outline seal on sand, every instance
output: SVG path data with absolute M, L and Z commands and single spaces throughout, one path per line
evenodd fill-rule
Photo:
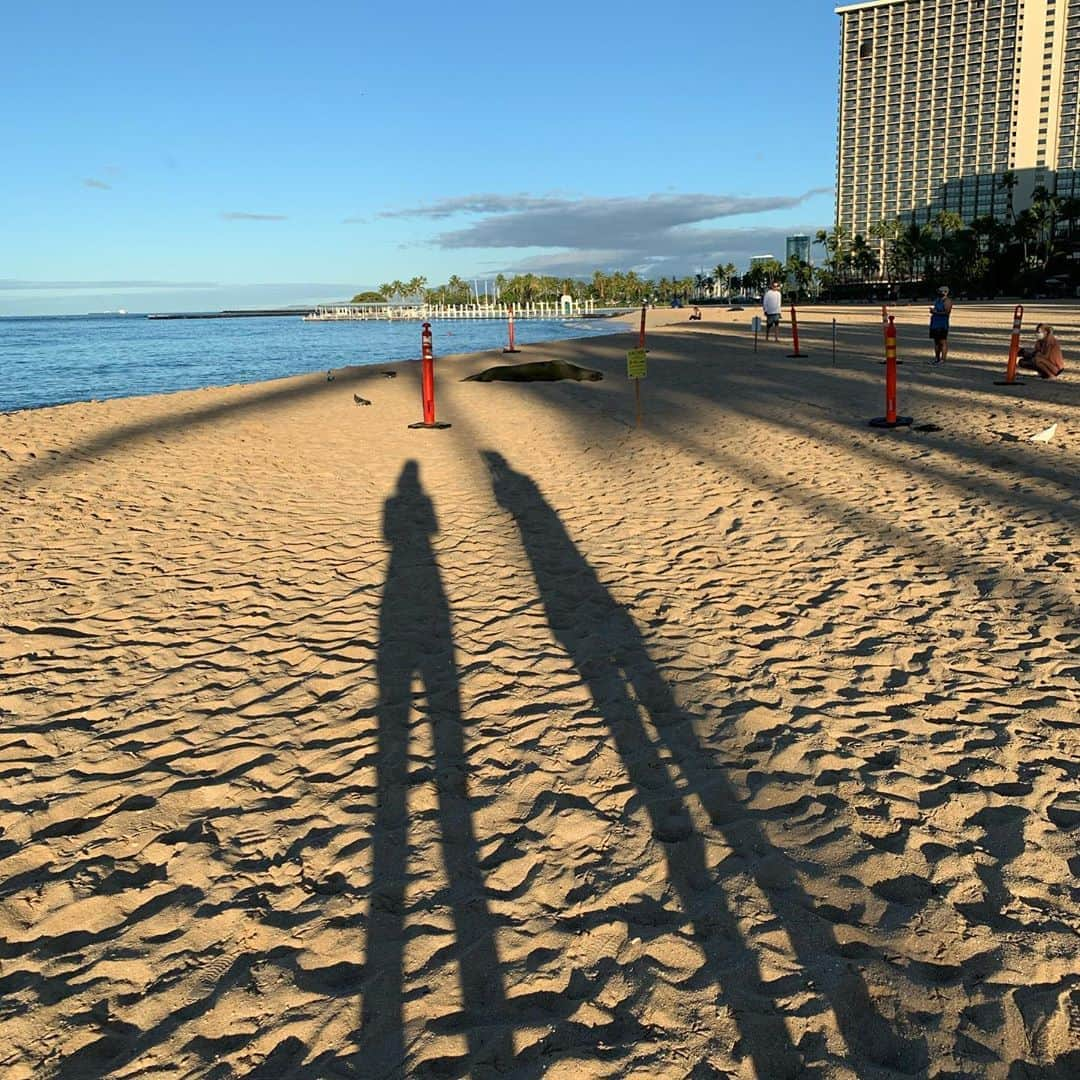
M 562 360 L 532 362 L 516 365 L 505 365 L 497 366 L 467 377 L 463 381 L 504 381 L 521 382 L 570 380 L 577 381 L 600 381 L 603 377 L 602 372 L 581 367 Z

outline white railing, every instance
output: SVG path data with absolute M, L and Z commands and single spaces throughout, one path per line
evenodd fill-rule
M 351 304 L 321 305 L 308 315 L 303 316 L 304 321 L 409 320 L 414 321 L 428 321 L 442 319 L 486 319 L 507 320 L 512 311 L 515 319 L 543 319 L 580 318 L 595 313 L 595 300 L 577 301 L 569 303 L 559 303 L 548 301 L 534 301 L 521 304 L 464 304 L 460 305 L 432 304 L 399 305 L 389 304 Z

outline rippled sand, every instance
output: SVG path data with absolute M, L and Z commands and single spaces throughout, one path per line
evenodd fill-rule
M 606 372 L 601 384 L 460 383 L 499 354 L 439 360 L 438 408 L 450 431 L 409 431 L 420 410 L 417 367 L 344 370 L 278 382 L 0 416 L 0 777 L 0 1073 L 6 1078 L 638 1077 L 1074 1077 L 1080 1074 L 1080 764 L 1078 587 L 1079 376 L 1000 390 L 1012 308 L 957 307 L 949 365 L 929 369 L 924 307 L 900 308 L 900 406 L 916 430 L 876 433 L 865 422 L 883 411 L 880 312 L 824 308 L 802 315 L 804 360 L 788 359 L 789 342 L 753 348 L 747 313 L 653 313 L 640 430 L 623 360 L 635 334 L 529 348 L 518 361 L 561 358 Z M 1068 359 L 1080 357 L 1080 311 L 1053 310 Z M 1027 438 L 1057 422 L 1049 444 Z

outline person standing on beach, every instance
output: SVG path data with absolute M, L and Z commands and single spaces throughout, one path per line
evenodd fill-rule
M 929 336 L 934 342 L 935 354 L 934 359 L 929 362 L 937 366 L 945 362 L 948 351 L 948 337 L 950 317 L 953 306 L 953 302 L 949 296 L 949 286 L 940 286 L 939 294 L 933 305 L 929 309 L 931 316 L 929 327 Z
M 782 295 L 779 283 L 774 281 L 764 294 L 762 304 L 766 320 L 766 327 L 765 338 L 768 342 L 770 328 L 774 333 L 774 340 L 779 344 L 779 329 L 781 318 Z

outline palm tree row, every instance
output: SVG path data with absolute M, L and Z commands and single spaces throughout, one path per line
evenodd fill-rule
M 871 227 L 869 240 L 860 234 L 852 236 L 842 227 L 817 232 L 815 243 L 824 249 L 825 257 L 817 275 L 824 292 L 856 294 L 866 286 L 885 284 L 919 291 L 946 279 L 956 289 L 986 295 L 1043 292 L 1049 280 L 1063 286 L 1080 284 L 1080 268 L 1075 257 L 1080 239 L 1080 198 L 1062 198 L 1041 187 L 1035 189 L 1030 207 L 1016 214 L 1012 197 L 1016 184 L 1015 174 L 1004 173 L 998 183 L 1009 196 L 1005 221 L 988 214 L 966 223 L 957 213 L 943 209 L 927 222 L 884 220 Z
M 509 277 L 500 273 L 494 280 L 494 291 L 481 293 L 469 282 L 454 274 L 445 284 L 428 288 L 426 278 L 416 277 L 407 282 L 393 281 L 381 284 L 377 292 L 356 294 L 352 302 L 381 301 L 391 303 L 418 302 L 453 305 L 506 303 L 521 304 L 543 301 L 557 301 L 560 296 L 569 295 L 576 300 L 592 299 L 602 305 L 635 305 L 648 301 L 667 303 L 679 299 L 687 300 L 696 296 L 713 295 L 714 278 L 703 274 L 677 278 L 673 276 L 653 280 L 640 276 L 634 271 L 606 273 L 597 269 L 588 280 L 528 273 Z M 733 278 L 735 268 L 730 264 L 722 270 L 730 270 Z

